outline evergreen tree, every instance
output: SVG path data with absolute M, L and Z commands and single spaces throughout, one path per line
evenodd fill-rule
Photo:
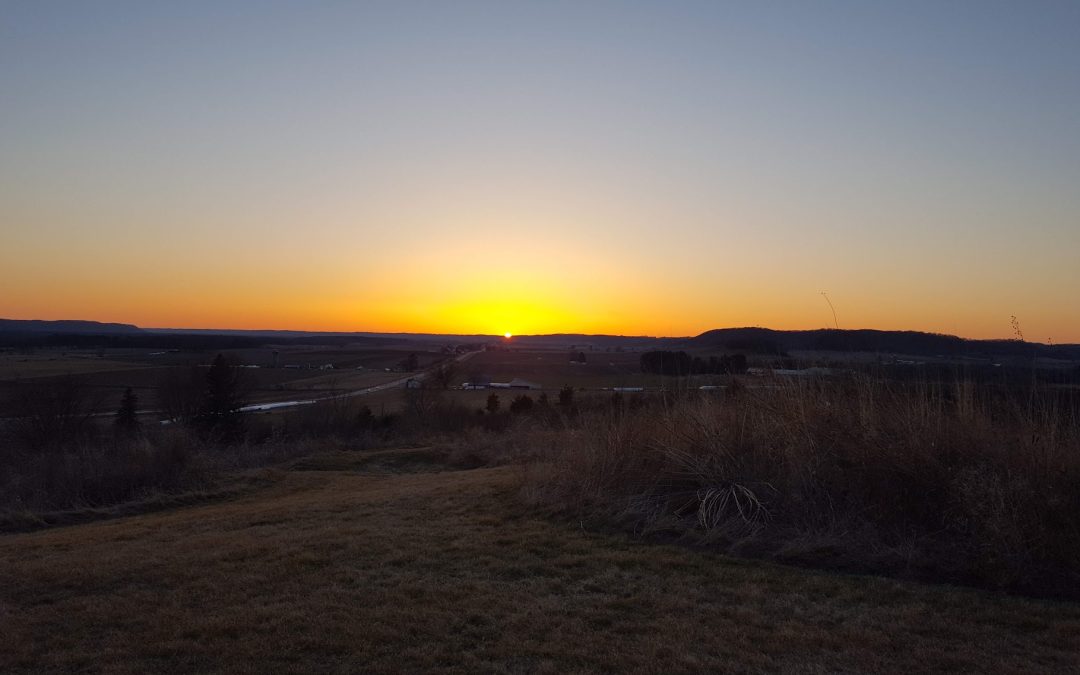
M 234 440 L 241 430 L 241 423 L 239 409 L 243 406 L 241 371 L 235 364 L 226 359 L 224 355 L 219 353 L 215 358 L 207 372 L 206 381 L 207 386 L 205 403 L 201 420 L 206 430 L 221 434 L 225 440 Z
M 117 431 L 124 433 L 131 433 L 137 430 L 139 426 L 139 421 L 137 417 L 137 397 L 131 388 L 127 387 L 123 395 L 114 420 L 114 426 Z

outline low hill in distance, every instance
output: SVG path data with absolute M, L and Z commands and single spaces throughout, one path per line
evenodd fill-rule
M 34 333 L 75 334 L 92 334 L 96 335 L 117 334 L 132 334 L 144 332 L 139 327 L 130 324 L 114 323 L 106 323 L 83 320 L 16 320 L 0 318 L 0 332 Z
M 766 354 L 776 354 L 793 351 L 869 352 L 948 357 L 1038 357 L 1080 361 L 1080 345 L 1073 344 L 1053 345 L 1015 340 L 974 340 L 950 335 L 912 331 L 888 331 L 868 329 L 845 330 L 835 329 L 797 330 L 780 331 L 757 327 L 713 329 L 689 340 L 689 345 L 700 348 L 717 348 Z
M 634 351 L 657 349 L 723 350 L 766 355 L 799 351 L 864 352 L 952 358 L 1036 357 L 1080 361 L 1080 344 L 1053 345 L 1015 340 L 979 340 L 926 332 L 859 329 L 776 330 L 759 327 L 711 329 L 695 337 L 665 337 L 575 334 L 519 335 L 513 337 L 513 346 L 552 349 L 622 349 Z M 450 344 L 503 342 L 502 336 L 473 334 L 394 333 L 269 330 L 142 328 L 129 324 L 74 320 L 52 321 L 0 319 L 0 344 L 15 346 L 24 344 L 90 346 L 226 348 L 278 344 L 315 344 L 336 345 L 361 342 L 371 345 L 388 345 L 409 343 Z

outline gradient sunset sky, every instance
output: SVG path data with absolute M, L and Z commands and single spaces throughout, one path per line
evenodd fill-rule
M 717 326 L 831 327 L 826 290 L 843 328 L 917 329 L 980 337 L 1011 337 L 1010 316 L 1017 315 L 1028 339 L 1080 343 L 1080 2 L 520 2 L 0 2 L 0 317 L 118 321 L 146 326 L 484 333 L 591 332 L 688 336 Z

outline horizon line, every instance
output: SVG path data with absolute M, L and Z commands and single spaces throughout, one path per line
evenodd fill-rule
M 467 332 L 455 333 L 399 331 L 345 330 L 318 330 L 287 328 L 247 328 L 142 326 L 138 324 L 118 321 L 102 321 L 91 319 L 14 319 L 0 316 L 0 321 L 20 321 L 50 323 L 63 322 L 76 322 L 132 326 L 140 330 L 166 332 L 194 331 L 213 332 L 286 333 L 304 333 L 316 335 L 375 335 L 478 337 L 497 339 L 506 339 L 503 334 L 471 333 Z M 609 337 L 631 339 L 665 339 L 669 340 L 692 339 L 713 331 L 755 329 L 783 332 L 829 331 L 840 332 L 873 331 L 888 333 L 917 333 L 962 339 L 972 341 L 1016 341 L 1011 337 L 983 338 L 969 337 L 956 334 L 914 329 L 850 328 L 829 327 L 780 329 L 757 325 L 714 327 L 693 335 L 632 335 L 613 333 L 589 333 L 568 331 L 548 333 L 513 334 L 510 339 L 517 338 L 569 336 L 596 337 Z M 1046 342 L 1024 338 L 1021 342 L 1051 346 L 1080 345 L 1080 343 L 1067 342 L 1063 343 Z

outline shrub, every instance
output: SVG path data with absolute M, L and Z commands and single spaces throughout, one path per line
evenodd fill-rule
M 52 381 L 27 385 L 19 392 L 14 405 L 14 421 L 11 426 L 11 441 L 20 449 L 37 453 L 57 451 L 69 443 L 85 443 L 92 439 L 97 430 L 92 422 L 92 411 L 94 406 L 85 388 L 74 377 L 66 376 Z
M 521 414 L 530 412 L 533 407 L 533 399 L 527 395 L 519 395 L 513 399 L 509 407 L 510 412 L 516 414 Z
M 839 567 L 880 571 L 1042 593 L 1080 595 L 1080 436 L 1076 399 L 1052 391 L 1009 394 L 961 381 L 950 384 L 900 384 L 862 377 L 836 382 L 778 382 L 765 388 L 733 388 L 723 397 L 686 396 L 631 413 L 627 405 L 589 412 L 566 442 L 547 454 L 528 491 L 539 503 L 572 511 L 577 517 L 623 522 L 638 530 L 666 530 L 707 540 L 730 550 Z

